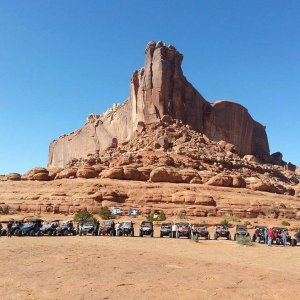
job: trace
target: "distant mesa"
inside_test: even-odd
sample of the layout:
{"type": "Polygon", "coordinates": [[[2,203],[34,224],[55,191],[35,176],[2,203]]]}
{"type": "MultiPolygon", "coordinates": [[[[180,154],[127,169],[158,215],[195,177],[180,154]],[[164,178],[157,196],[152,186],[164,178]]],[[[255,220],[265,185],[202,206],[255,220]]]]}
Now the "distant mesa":
{"type": "Polygon", "coordinates": [[[228,143],[235,145],[237,152],[241,155],[253,155],[262,162],[268,162],[270,158],[269,147],[265,127],[253,119],[246,108],[236,103],[229,101],[218,101],[210,104],[186,79],[181,68],[183,56],[172,44],[168,46],[161,42],[148,42],[145,52],[146,57],[144,67],[134,72],[131,79],[129,97],[122,105],[116,104],[106,112],[100,115],[92,114],[88,116],[86,124],[81,128],[67,135],[62,136],[50,144],[48,166],[65,168],[72,159],[83,159],[94,153],[100,153],[112,147],[117,147],[118,144],[130,141],[141,128],[139,124],[149,125],[158,121],[165,115],[181,121],[196,131],[204,134],[210,139],[216,141],[224,140],[228,143]]]}

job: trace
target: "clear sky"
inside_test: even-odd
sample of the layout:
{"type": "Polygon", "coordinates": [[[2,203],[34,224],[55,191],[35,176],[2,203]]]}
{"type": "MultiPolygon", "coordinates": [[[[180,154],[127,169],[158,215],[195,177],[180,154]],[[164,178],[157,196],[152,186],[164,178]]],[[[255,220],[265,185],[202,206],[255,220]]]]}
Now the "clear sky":
{"type": "Polygon", "coordinates": [[[1,0],[0,8],[0,174],[16,171],[22,173],[35,166],[47,166],[48,146],[53,139],[81,127],[90,113],[101,113],[116,102],[122,102],[129,96],[129,83],[132,72],[144,65],[144,50],[148,41],[162,40],[168,44],[173,44],[184,54],[183,69],[187,78],[202,94],[209,101],[224,99],[233,100],[245,106],[256,120],[266,125],[271,151],[282,151],[285,159],[300,165],[300,21],[300,1],[222,0],[193,1],[159,0],[146,1],[138,0],[118,1],[68,0],[42,0],[31,1],[1,0]]]}

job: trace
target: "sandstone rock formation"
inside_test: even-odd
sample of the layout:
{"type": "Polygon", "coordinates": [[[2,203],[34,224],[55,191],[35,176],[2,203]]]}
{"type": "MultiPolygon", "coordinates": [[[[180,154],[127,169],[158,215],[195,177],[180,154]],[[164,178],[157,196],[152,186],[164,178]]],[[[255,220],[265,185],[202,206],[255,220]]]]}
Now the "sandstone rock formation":
{"type": "MultiPolygon", "coordinates": [[[[129,98],[121,105],[115,105],[102,115],[90,115],[85,125],[81,128],[52,142],[49,151],[49,166],[64,167],[74,159],[86,158],[90,155],[102,152],[107,149],[116,147],[120,144],[132,139],[137,132],[142,132],[145,124],[150,124],[162,119],[163,122],[168,122],[167,116],[163,121],[163,116],[167,115],[174,119],[180,120],[196,131],[205,133],[208,138],[218,141],[223,140],[234,145],[239,154],[246,155],[254,154],[260,160],[269,160],[269,150],[265,127],[253,120],[247,110],[239,104],[227,101],[220,101],[210,104],[186,79],[181,68],[183,56],[174,46],[167,46],[162,42],[149,42],[146,49],[146,58],[144,67],[134,73],[131,79],[129,98]]],[[[168,148],[168,141],[165,137],[159,136],[157,140],[157,147],[168,148]]]]}

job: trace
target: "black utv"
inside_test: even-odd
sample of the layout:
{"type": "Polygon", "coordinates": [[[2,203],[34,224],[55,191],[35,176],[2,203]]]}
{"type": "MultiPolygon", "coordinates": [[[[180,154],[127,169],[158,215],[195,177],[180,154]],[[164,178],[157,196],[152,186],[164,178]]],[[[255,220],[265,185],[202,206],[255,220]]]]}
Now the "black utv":
{"type": "Polygon", "coordinates": [[[161,225],[160,232],[160,236],[161,238],[165,236],[167,236],[171,238],[172,238],[172,223],[162,223],[161,225]]]}
{"type": "Polygon", "coordinates": [[[45,235],[52,236],[54,232],[58,226],[59,224],[59,220],[52,220],[54,221],[50,221],[44,222],[42,226],[39,231],[39,235],[45,235]]]}
{"type": "Polygon", "coordinates": [[[204,224],[199,224],[201,225],[196,225],[192,227],[193,236],[195,236],[197,240],[198,239],[201,237],[207,240],[210,240],[210,235],[206,225],[204,224]]]}
{"type": "Polygon", "coordinates": [[[62,223],[54,230],[53,235],[58,236],[66,236],[71,235],[75,236],[76,234],[76,230],[74,228],[73,222],[71,221],[66,221],[62,223]]]}
{"type": "Polygon", "coordinates": [[[299,244],[300,240],[300,229],[294,236],[291,240],[291,246],[296,246],[298,242],[299,244]]]}
{"type": "Polygon", "coordinates": [[[224,237],[228,239],[226,240],[231,240],[231,235],[228,227],[224,225],[220,224],[217,224],[216,227],[214,237],[215,241],[216,240],[221,237],[224,237]]]}
{"type": "Polygon", "coordinates": [[[129,236],[134,237],[134,225],[132,221],[124,221],[122,222],[121,223],[118,231],[118,235],[121,236],[129,236]]]}
{"type": "Polygon", "coordinates": [[[261,242],[266,243],[265,238],[265,230],[267,230],[267,226],[261,226],[257,225],[256,227],[255,225],[255,231],[253,235],[252,240],[253,242],[257,242],[259,243],[261,242]]]}
{"type": "Polygon", "coordinates": [[[236,233],[234,235],[234,240],[236,240],[240,237],[250,237],[250,234],[249,233],[246,225],[237,225],[236,228],[236,233]]]}
{"type": "Polygon", "coordinates": [[[143,221],[140,226],[139,236],[142,237],[145,235],[149,235],[151,237],[155,236],[154,235],[154,233],[153,222],[149,221],[143,221]]]}

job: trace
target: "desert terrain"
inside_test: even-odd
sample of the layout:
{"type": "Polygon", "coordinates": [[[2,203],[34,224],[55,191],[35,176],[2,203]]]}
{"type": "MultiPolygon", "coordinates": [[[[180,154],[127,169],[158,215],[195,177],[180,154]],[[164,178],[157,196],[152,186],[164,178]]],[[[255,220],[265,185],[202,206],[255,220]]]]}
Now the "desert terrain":
{"type": "Polygon", "coordinates": [[[28,299],[26,300],[48,299],[205,299],[297,299],[300,291],[300,262],[299,247],[286,247],[278,246],[268,247],[264,245],[246,246],[240,246],[236,242],[227,240],[209,241],[200,240],[199,243],[186,239],[152,238],[142,238],[77,236],[75,237],[23,237],[1,238],[0,257],[1,270],[0,275],[0,289],[1,299],[8,300],[28,299]]]}

